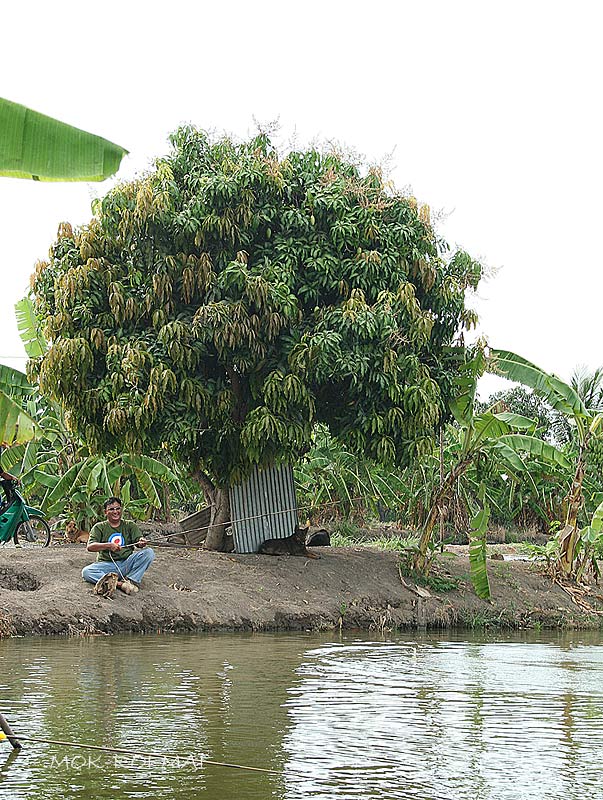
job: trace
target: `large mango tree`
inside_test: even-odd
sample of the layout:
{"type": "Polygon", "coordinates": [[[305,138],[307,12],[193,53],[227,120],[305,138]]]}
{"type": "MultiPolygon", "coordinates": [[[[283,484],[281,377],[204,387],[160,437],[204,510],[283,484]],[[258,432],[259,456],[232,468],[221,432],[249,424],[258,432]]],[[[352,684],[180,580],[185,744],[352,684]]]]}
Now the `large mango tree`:
{"type": "Polygon", "coordinates": [[[387,464],[403,464],[425,451],[446,408],[456,367],[449,350],[458,333],[475,322],[475,314],[465,306],[466,291],[478,284],[482,267],[461,250],[452,254],[431,228],[428,210],[386,183],[378,169],[367,169],[336,152],[296,151],[280,156],[264,134],[239,144],[227,138],[214,140],[198,129],[186,126],[172,137],[173,151],[137,180],[117,186],[96,204],[93,220],[79,230],[63,224],[48,261],[37,264],[32,293],[51,348],[32,365],[42,390],[66,408],[71,426],[98,452],[121,450],[143,452],[166,446],[185,462],[213,507],[207,547],[223,549],[225,523],[229,520],[228,488],[258,466],[299,459],[311,446],[314,424],[322,423],[351,450],[387,464]]]}

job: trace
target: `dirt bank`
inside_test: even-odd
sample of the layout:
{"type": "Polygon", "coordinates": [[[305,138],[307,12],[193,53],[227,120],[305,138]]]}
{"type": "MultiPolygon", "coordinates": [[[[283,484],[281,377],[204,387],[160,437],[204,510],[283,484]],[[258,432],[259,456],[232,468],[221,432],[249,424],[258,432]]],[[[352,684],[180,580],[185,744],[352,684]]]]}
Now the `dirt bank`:
{"type": "MultiPolygon", "coordinates": [[[[0,549],[0,635],[79,634],[93,633],[230,630],[319,630],[339,627],[381,630],[401,628],[498,625],[504,627],[599,627],[602,617],[576,604],[562,588],[540,575],[531,563],[519,561],[491,561],[489,569],[493,602],[477,599],[468,580],[469,566],[466,554],[460,552],[439,562],[438,574],[457,585],[451,592],[417,587],[410,578],[400,579],[398,553],[366,548],[315,548],[321,559],[209,553],[202,551],[160,549],[139,594],[130,597],[118,592],[113,599],[98,598],[80,578],[81,567],[93,560],[82,545],[61,545],[42,550],[0,549]]],[[[588,605],[603,610],[603,598],[588,597],[588,605]]]]}

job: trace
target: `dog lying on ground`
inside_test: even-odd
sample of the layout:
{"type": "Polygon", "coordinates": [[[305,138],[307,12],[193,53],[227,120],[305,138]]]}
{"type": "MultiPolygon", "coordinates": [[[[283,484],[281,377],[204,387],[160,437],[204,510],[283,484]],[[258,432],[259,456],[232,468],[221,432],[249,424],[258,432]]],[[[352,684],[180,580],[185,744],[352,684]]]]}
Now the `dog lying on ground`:
{"type": "Polygon", "coordinates": [[[71,519],[66,523],[65,530],[65,535],[70,543],[87,543],[89,539],[89,532],[79,529],[78,528],[75,520],[71,519]]]}
{"type": "Polygon", "coordinates": [[[304,556],[308,558],[317,559],[321,557],[306,550],[306,536],[308,532],[309,526],[302,528],[297,526],[293,534],[288,537],[269,539],[261,543],[258,549],[258,554],[277,555],[281,555],[304,556]]]}

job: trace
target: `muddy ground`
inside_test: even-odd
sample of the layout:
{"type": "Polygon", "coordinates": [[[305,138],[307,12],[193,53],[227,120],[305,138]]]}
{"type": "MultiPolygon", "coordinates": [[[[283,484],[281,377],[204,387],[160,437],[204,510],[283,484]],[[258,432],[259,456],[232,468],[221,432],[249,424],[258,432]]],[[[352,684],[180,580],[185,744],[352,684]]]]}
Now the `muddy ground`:
{"type": "Polygon", "coordinates": [[[93,559],[83,545],[62,545],[32,550],[0,547],[0,636],[53,634],[70,635],[123,632],[309,630],[322,630],[343,627],[381,631],[408,628],[449,628],[457,626],[544,627],[599,627],[603,618],[603,596],[570,594],[541,574],[532,563],[517,560],[489,561],[492,601],[478,599],[471,586],[466,548],[451,548],[457,552],[439,561],[435,572],[449,583],[458,583],[449,592],[417,585],[411,578],[399,575],[399,553],[368,548],[314,548],[321,558],[224,554],[196,550],[156,549],[156,558],[137,595],[128,596],[118,591],[112,599],[99,598],[80,577],[82,567],[93,559]]]}

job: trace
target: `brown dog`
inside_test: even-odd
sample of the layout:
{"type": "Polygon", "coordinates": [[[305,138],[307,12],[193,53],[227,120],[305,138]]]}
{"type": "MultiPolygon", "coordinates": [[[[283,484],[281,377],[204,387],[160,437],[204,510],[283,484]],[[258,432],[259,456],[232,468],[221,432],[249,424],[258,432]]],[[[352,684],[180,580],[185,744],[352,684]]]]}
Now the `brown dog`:
{"type": "Polygon", "coordinates": [[[70,543],[87,543],[89,538],[89,532],[78,529],[75,520],[71,519],[66,523],[65,530],[65,535],[70,543]]]}
{"type": "Polygon", "coordinates": [[[306,548],[305,542],[308,531],[308,527],[302,528],[297,526],[295,532],[288,537],[283,538],[269,539],[261,543],[258,549],[258,554],[303,556],[309,558],[317,559],[321,557],[310,552],[306,548]]]}

